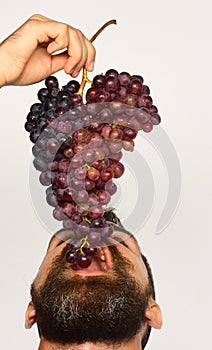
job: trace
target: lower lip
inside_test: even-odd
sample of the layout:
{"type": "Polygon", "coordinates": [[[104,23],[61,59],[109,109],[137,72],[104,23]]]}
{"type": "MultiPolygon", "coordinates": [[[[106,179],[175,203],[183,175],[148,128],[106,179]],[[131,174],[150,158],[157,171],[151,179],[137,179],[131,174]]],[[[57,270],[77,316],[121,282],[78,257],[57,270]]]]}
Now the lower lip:
{"type": "Polygon", "coordinates": [[[99,271],[89,271],[85,269],[86,270],[73,270],[75,274],[79,275],[88,276],[98,276],[105,275],[108,271],[107,272],[101,271],[97,270],[99,271]]]}

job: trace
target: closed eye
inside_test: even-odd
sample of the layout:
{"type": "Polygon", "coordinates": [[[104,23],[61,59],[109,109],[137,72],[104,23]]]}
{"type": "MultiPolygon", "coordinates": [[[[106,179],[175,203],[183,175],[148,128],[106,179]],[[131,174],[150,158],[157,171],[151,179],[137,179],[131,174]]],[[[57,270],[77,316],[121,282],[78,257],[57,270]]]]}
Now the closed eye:
{"type": "Polygon", "coordinates": [[[118,242],[123,245],[127,248],[129,249],[128,245],[122,240],[121,239],[120,237],[113,237],[113,239],[114,239],[118,242]]]}

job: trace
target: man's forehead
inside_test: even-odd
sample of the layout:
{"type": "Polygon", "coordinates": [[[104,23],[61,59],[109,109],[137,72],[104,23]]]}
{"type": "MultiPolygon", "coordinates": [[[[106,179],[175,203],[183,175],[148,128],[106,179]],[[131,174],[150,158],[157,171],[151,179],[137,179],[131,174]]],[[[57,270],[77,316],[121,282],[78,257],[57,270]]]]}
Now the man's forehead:
{"type": "MultiPolygon", "coordinates": [[[[62,229],[60,230],[52,236],[49,242],[48,247],[49,248],[54,240],[64,241],[69,241],[74,238],[74,231],[62,229]]],[[[114,236],[118,234],[122,240],[128,239],[131,238],[135,241],[139,248],[139,246],[137,240],[134,235],[122,227],[113,223],[112,225],[114,229],[113,233],[111,237],[112,238],[114,236]]]]}

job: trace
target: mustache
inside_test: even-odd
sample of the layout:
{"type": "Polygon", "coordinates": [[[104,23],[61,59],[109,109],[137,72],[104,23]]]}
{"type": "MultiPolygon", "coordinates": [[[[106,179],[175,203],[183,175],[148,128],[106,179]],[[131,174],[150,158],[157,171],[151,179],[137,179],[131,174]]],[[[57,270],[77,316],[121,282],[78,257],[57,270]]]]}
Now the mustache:
{"type": "Polygon", "coordinates": [[[95,342],[101,341],[110,344],[131,339],[140,329],[145,317],[145,311],[148,304],[149,294],[148,287],[140,285],[130,273],[132,266],[128,259],[122,256],[118,249],[114,245],[109,247],[113,262],[113,267],[107,274],[98,276],[83,276],[75,274],[70,275],[70,267],[67,266],[65,256],[70,247],[66,245],[60,255],[56,257],[47,276],[46,281],[37,289],[32,283],[31,292],[32,300],[37,313],[37,322],[41,330],[41,334],[50,341],[67,344],[82,343],[86,341],[95,342]]]}

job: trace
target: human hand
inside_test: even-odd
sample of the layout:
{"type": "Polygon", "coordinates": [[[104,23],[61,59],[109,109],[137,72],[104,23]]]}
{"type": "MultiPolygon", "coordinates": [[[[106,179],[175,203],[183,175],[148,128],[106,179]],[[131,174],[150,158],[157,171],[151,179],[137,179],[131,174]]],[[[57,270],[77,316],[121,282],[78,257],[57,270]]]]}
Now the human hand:
{"type": "Polygon", "coordinates": [[[0,44],[0,86],[9,85],[29,85],[40,81],[60,70],[64,69],[65,72],[75,78],[84,66],[89,71],[93,70],[95,55],[95,49],[89,40],[85,37],[81,31],[61,22],[55,21],[41,15],[36,14],[30,17],[25,23],[0,44]],[[60,49],[65,51],[57,53],[60,49]]]}

